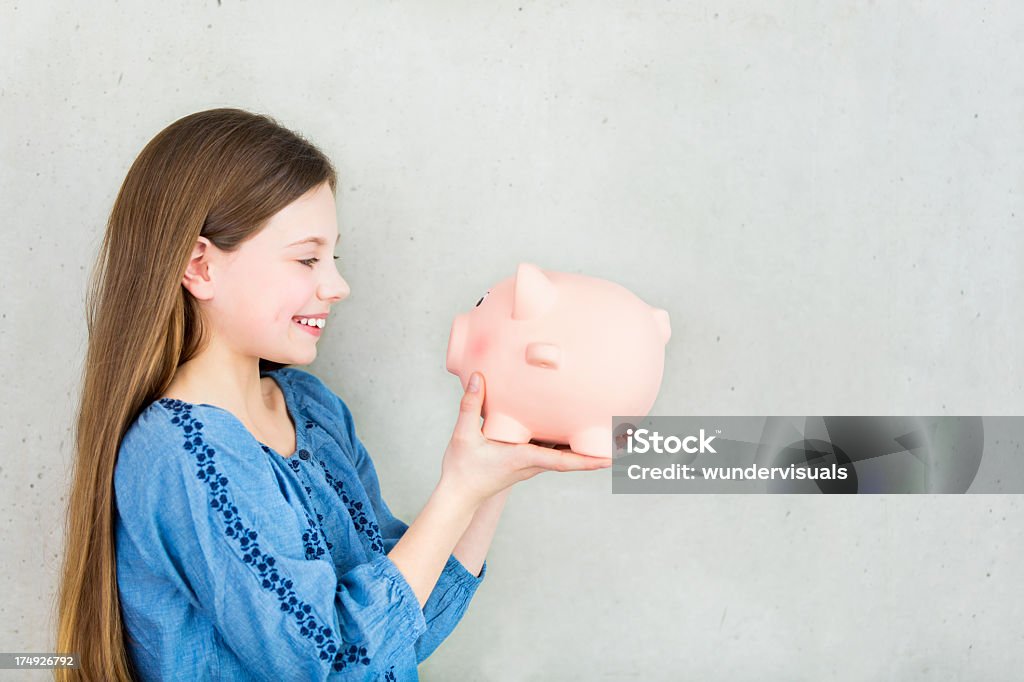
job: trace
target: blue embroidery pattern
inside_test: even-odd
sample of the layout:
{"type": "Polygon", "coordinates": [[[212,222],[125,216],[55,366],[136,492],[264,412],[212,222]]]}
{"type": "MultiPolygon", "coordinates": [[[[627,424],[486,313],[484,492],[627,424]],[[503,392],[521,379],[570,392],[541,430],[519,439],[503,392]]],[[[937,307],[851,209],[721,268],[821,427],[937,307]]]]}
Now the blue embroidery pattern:
{"type": "Polygon", "coordinates": [[[197,468],[196,477],[206,483],[209,489],[211,507],[219,513],[225,524],[225,534],[235,541],[244,554],[243,561],[257,570],[263,588],[277,596],[282,611],[290,614],[298,624],[302,636],[312,640],[319,650],[319,660],[331,660],[334,671],[341,671],[351,664],[369,665],[370,661],[365,647],[350,645],[339,651],[332,629],[322,625],[312,613],[311,606],[298,598],[293,588],[293,581],[281,574],[275,566],[276,562],[274,557],[261,551],[258,541],[258,533],[243,524],[228,488],[229,479],[217,470],[213,448],[205,444],[202,437],[203,424],[192,415],[193,404],[170,398],[161,398],[158,402],[173,413],[172,423],[181,427],[185,437],[182,447],[194,456],[197,468]]]}
{"type": "Polygon", "coordinates": [[[318,559],[323,556],[325,552],[320,543],[320,535],[316,525],[307,512],[305,515],[308,523],[309,529],[303,533],[303,538],[306,560],[312,560],[318,559]]]}
{"type": "Polygon", "coordinates": [[[370,542],[371,550],[381,554],[386,553],[378,524],[368,518],[363,510],[363,503],[352,499],[345,490],[343,482],[334,478],[322,460],[318,460],[327,481],[334,489],[345,505],[348,510],[356,529],[366,535],[370,542]]]}
{"type": "MultiPolygon", "coordinates": [[[[300,469],[300,463],[295,457],[289,457],[286,462],[294,472],[298,473],[300,469]]],[[[314,511],[317,518],[317,522],[322,524],[324,519],[323,515],[314,507],[314,511]]],[[[333,550],[333,544],[327,539],[325,533],[324,540],[328,550],[333,550]]],[[[308,485],[302,484],[307,494],[311,497],[313,494],[311,489],[308,485]]]]}
{"type": "Polygon", "coordinates": [[[396,682],[397,679],[394,673],[394,666],[392,666],[386,671],[385,678],[385,682],[396,682]]]}

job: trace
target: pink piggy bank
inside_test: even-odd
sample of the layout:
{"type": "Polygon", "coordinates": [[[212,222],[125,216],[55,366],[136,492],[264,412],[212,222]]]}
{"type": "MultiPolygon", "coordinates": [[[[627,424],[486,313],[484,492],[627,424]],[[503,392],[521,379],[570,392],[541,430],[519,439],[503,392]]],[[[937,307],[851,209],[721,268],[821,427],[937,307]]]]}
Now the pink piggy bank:
{"type": "Polygon", "coordinates": [[[574,452],[592,456],[612,456],[612,416],[617,415],[646,416],[657,396],[663,375],[665,346],[671,335],[668,312],[650,306],[620,284],[581,275],[540,270],[536,265],[521,263],[515,276],[505,279],[491,288],[470,312],[455,317],[447,350],[446,370],[460,377],[464,390],[473,371],[480,371],[486,380],[483,435],[489,439],[513,443],[539,442],[569,445],[574,452]]]}

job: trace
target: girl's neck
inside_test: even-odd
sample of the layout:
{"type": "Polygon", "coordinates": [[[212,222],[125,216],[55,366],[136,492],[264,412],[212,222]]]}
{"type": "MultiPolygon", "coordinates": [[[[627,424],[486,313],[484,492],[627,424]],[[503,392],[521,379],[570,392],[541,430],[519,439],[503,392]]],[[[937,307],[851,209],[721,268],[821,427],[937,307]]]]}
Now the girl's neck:
{"type": "Polygon", "coordinates": [[[259,358],[245,357],[221,351],[211,344],[205,351],[178,367],[174,377],[164,396],[198,404],[203,403],[220,407],[232,413],[247,426],[268,423],[280,409],[280,392],[272,378],[260,379],[259,358]]]}

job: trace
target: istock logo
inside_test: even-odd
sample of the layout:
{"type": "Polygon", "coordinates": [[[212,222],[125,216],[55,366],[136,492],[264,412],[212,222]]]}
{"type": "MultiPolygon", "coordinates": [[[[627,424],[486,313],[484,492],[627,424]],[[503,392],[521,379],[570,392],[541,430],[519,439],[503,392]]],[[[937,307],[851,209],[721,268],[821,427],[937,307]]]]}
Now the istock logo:
{"type": "Polygon", "coordinates": [[[627,454],[643,454],[649,452],[664,454],[675,454],[681,450],[691,454],[708,452],[717,454],[716,450],[711,446],[711,442],[716,436],[706,437],[704,429],[700,429],[699,436],[692,435],[683,438],[673,435],[663,437],[659,432],[646,429],[628,429],[626,433],[628,437],[627,444],[627,454]],[[694,442],[700,443],[695,447],[694,442]]]}

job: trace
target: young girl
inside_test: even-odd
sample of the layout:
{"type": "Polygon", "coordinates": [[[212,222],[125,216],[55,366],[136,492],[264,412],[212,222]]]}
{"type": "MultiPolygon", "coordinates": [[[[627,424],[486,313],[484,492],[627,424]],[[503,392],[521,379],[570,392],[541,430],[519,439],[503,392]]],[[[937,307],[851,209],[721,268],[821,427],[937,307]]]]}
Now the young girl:
{"type": "Polygon", "coordinates": [[[452,438],[442,457],[440,480],[411,527],[394,517],[382,498],[373,461],[358,437],[348,405],[318,378],[293,366],[313,362],[319,337],[340,320],[330,313],[350,293],[331,256],[338,241],[335,171],[315,146],[268,118],[234,109],[217,109],[186,116],[163,130],[145,147],[130,169],[113,206],[88,300],[89,341],[77,429],[77,450],[67,520],[66,553],[60,592],[57,650],[79,654],[80,669],[60,671],[59,679],[130,680],[416,680],[418,666],[456,626],[486,573],[485,557],[510,486],[545,470],[594,470],[611,461],[529,444],[504,444],[484,439],[479,424],[486,383],[477,373],[467,385],[452,438]]]}

